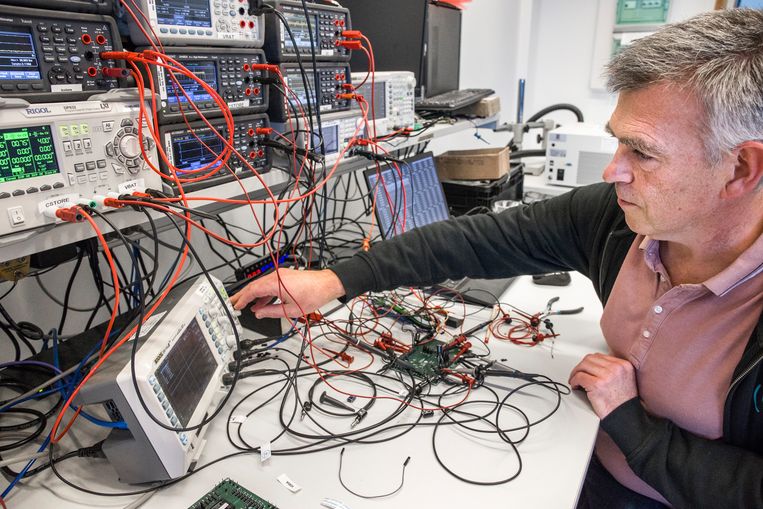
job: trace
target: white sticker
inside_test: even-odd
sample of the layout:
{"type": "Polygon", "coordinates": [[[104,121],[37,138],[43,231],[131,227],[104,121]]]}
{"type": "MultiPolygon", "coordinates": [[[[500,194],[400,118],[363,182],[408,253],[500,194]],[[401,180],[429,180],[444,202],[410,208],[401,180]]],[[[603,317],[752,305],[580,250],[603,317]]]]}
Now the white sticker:
{"type": "Polygon", "coordinates": [[[145,191],[145,183],[143,178],[136,179],[125,182],[119,184],[118,189],[120,194],[129,193],[136,191],[145,191]]]}
{"type": "Polygon", "coordinates": [[[240,424],[244,423],[247,419],[245,415],[234,415],[230,418],[229,422],[235,424],[240,424]]]}
{"type": "Polygon", "coordinates": [[[248,107],[249,105],[249,101],[247,100],[243,100],[241,101],[236,101],[227,103],[230,109],[234,109],[248,107]]]}
{"type": "Polygon", "coordinates": [[[150,333],[151,331],[158,323],[164,316],[167,312],[166,311],[150,316],[141,326],[141,333],[145,335],[150,333]]]}
{"type": "MultiPolygon", "coordinates": [[[[151,316],[147,319],[141,324],[140,329],[141,338],[146,338],[167,312],[165,311],[151,316]]],[[[129,341],[132,341],[135,336],[134,332],[130,337],[129,341]]],[[[155,363],[158,361],[155,359],[155,363]]],[[[136,330],[137,333],[137,327],[136,330]]]]}
{"type": "Polygon", "coordinates": [[[53,208],[57,209],[58,208],[69,207],[75,204],[76,200],[79,198],[79,194],[69,194],[65,195],[62,195],[49,198],[42,202],[38,202],[38,210],[41,215],[46,209],[53,208]]]}
{"type": "Polygon", "coordinates": [[[321,51],[321,55],[324,56],[333,56],[334,52],[334,50],[332,49],[322,49],[321,51]]]}
{"type": "Polygon", "coordinates": [[[82,84],[66,84],[62,85],[51,85],[51,92],[77,92],[82,91],[82,84]]]}
{"type": "Polygon", "coordinates": [[[286,474],[282,474],[277,477],[277,481],[289,490],[294,493],[300,492],[301,487],[297,485],[292,481],[289,478],[286,474]]]}
{"type": "Polygon", "coordinates": [[[260,458],[261,463],[263,463],[267,461],[272,456],[271,443],[270,441],[267,442],[261,445],[260,458]]]}

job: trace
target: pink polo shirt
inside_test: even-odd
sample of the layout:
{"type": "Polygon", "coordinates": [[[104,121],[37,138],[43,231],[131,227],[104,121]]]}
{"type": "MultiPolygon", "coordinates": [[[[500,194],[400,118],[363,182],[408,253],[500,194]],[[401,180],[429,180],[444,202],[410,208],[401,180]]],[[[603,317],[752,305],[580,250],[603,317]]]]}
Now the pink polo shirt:
{"type": "MultiPolygon", "coordinates": [[[[703,283],[673,286],[660,259],[660,242],[637,235],[626,257],[604,310],[601,322],[602,332],[613,355],[629,360],[635,368],[640,399],[647,412],[655,416],[666,418],[685,430],[709,439],[719,439],[723,432],[723,408],[733,373],[763,310],[763,235],[726,269],[703,283]]],[[[626,462],[624,455],[604,431],[600,431],[596,442],[596,454],[608,471],[622,484],[651,498],[667,503],[656,491],[635,475],[626,462]]]]}

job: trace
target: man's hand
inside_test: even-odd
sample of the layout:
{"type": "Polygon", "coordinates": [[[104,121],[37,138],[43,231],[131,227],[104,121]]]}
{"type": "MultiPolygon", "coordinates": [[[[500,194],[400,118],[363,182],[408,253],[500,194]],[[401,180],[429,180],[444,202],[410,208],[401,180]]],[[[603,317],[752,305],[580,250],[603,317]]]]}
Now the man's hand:
{"type": "Polygon", "coordinates": [[[572,371],[569,382],[573,388],[581,388],[586,392],[596,414],[602,419],[619,406],[634,397],[638,396],[638,392],[634,367],[629,361],[615,357],[598,353],[586,355],[583,359],[572,371]]]}
{"type": "Polygon", "coordinates": [[[235,309],[242,309],[251,303],[251,310],[258,318],[297,317],[316,310],[333,299],[343,296],[345,292],[343,284],[332,270],[306,271],[279,269],[278,271],[267,275],[252,282],[230,298],[235,309]],[[282,303],[271,303],[275,298],[279,298],[282,303]]]}

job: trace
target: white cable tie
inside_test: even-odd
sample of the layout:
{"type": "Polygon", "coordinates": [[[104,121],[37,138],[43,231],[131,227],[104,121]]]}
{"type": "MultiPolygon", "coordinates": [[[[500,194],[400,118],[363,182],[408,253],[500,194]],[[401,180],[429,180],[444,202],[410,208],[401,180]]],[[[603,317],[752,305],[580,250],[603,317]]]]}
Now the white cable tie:
{"type": "Polygon", "coordinates": [[[297,493],[301,490],[301,486],[299,486],[295,483],[285,474],[282,474],[277,477],[277,481],[293,493],[297,493]]]}

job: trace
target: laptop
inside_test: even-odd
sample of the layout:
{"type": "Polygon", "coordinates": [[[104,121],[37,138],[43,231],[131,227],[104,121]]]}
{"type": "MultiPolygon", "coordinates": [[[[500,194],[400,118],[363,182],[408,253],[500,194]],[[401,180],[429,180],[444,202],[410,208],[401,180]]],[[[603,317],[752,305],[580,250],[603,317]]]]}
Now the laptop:
{"type": "MultiPolygon", "coordinates": [[[[376,193],[376,217],[381,236],[386,240],[406,231],[450,218],[445,195],[437,174],[434,157],[430,151],[404,160],[399,166],[402,176],[402,181],[396,169],[389,166],[384,167],[379,171],[375,168],[365,170],[364,175],[370,193],[376,193]],[[403,224],[403,200],[402,185],[405,189],[405,224],[403,224]]],[[[493,306],[516,278],[488,279],[464,278],[456,281],[446,281],[433,287],[433,291],[441,291],[444,296],[456,292],[462,296],[465,302],[486,306],[493,306]]]]}

